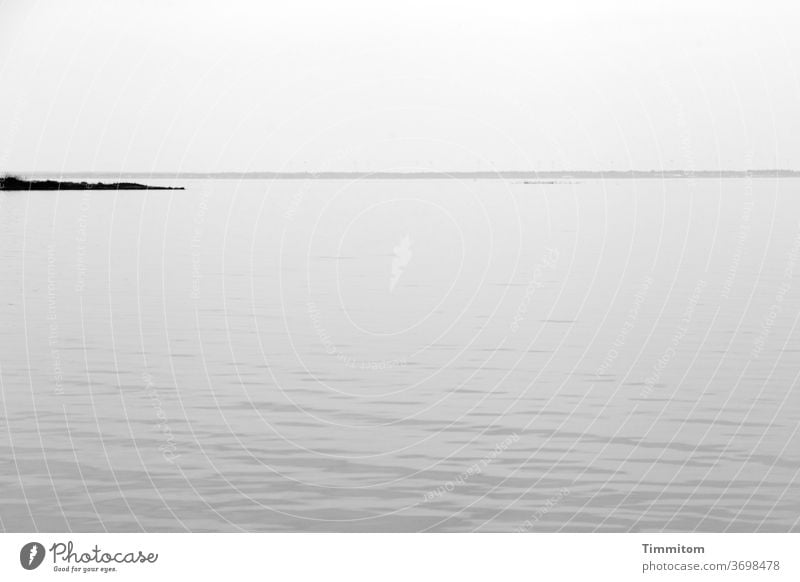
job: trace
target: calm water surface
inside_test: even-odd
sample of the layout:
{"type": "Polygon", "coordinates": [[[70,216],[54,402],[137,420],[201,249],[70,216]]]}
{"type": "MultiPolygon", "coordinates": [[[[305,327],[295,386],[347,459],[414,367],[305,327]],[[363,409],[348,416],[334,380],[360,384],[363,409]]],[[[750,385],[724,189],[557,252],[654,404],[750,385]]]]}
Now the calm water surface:
{"type": "Polygon", "coordinates": [[[800,531],[800,391],[796,386],[800,369],[800,180],[627,180],[535,185],[501,181],[185,181],[186,191],[0,193],[0,460],[0,528],[11,531],[308,531],[640,531],[800,531]]]}

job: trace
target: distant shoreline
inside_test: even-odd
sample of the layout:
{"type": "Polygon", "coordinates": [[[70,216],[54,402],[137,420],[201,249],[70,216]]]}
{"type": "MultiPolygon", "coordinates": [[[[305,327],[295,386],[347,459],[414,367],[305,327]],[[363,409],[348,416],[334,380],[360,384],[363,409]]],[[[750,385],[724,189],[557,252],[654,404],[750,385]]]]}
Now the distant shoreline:
{"type": "MultiPolygon", "coordinates": [[[[692,179],[737,178],[800,178],[800,170],[765,169],[744,171],[734,170],[642,170],[620,171],[615,170],[603,171],[526,171],[468,172],[461,171],[451,172],[250,172],[131,172],[115,173],[111,172],[59,173],[38,172],[34,173],[19,172],[15,174],[33,179],[40,178],[60,180],[80,178],[105,179],[142,179],[147,180],[188,179],[333,180],[394,179],[392,180],[470,179],[552,180],[621,179],[692,179]]],[[[154,189],[166,187],[148,187],[154,189]]]]}
{"type": "Polygon", "coordinates": [[[2,176],[0,180],[0,191],[72,191],[101,190],[105,191],[114,190],[183,190],[183,187],[156,186],[127,182],[104,183],[100,182],[76,182],[57,180],[34,180],[22,179],[15,176],[2,176]]]}

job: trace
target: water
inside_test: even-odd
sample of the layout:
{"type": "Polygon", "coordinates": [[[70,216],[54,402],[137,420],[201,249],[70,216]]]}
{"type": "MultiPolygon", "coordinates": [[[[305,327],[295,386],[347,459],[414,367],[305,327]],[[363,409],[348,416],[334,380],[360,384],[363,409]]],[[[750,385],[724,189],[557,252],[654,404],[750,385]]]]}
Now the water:
{"type": "Polygon", "coordinates": [[[627,180],[535,185],[501,181],[184,181],[186,191],[0,193],[1,348],[0,527],[10,531],[308,531],[799,531],[800,395],[798,390],[800,233],[800,180],[627,180]]]}

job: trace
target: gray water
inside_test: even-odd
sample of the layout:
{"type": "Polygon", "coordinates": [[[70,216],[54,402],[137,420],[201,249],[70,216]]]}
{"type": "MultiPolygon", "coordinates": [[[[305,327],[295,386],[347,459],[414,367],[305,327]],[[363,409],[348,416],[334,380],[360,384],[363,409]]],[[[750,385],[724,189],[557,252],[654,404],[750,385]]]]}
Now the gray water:
{"type": "Polygon", "coordinates": [[[0,193],[0,417],[0,527],[9,531],[310,531],[798,531],[800,515],[799,357],[800,181],[788,179],[592,181],[537,185],[498,180],[184,181],[186,191],[0,193]]]}

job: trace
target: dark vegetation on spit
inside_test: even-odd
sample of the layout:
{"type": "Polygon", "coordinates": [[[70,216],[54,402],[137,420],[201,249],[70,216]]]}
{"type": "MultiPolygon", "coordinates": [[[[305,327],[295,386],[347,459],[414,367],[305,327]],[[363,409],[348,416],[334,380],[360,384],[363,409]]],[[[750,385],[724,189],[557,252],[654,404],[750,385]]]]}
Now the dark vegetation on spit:
{"type": "Polygon", "coordinates": [[[0,190],[13,191],[47,191],[70,190],[183,190],[183,187],[153,186],[130,182],[99,183],[62,181],[56,180],[27,180],[8,175],[0,177],[0,190]]]}

